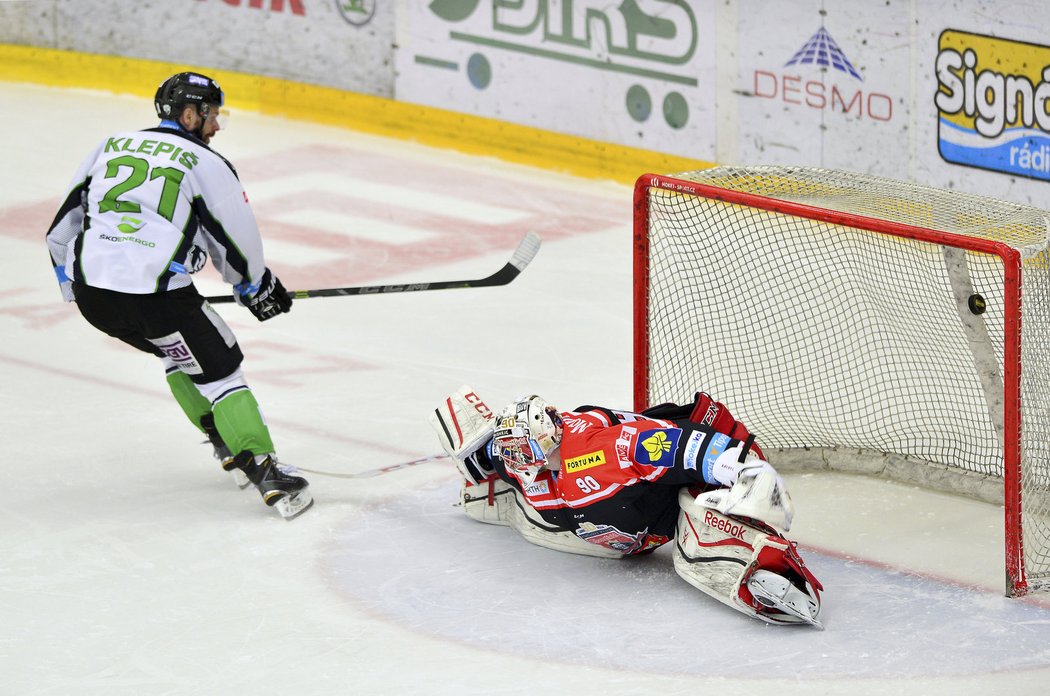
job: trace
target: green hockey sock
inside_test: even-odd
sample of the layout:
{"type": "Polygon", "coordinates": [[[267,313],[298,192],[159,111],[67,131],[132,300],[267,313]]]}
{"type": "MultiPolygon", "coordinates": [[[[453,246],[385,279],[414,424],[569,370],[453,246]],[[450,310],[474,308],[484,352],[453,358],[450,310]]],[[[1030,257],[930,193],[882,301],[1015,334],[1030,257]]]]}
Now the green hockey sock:
{"type": "Polygon", "coordinates": [[[230,394],[216,403],[212,409],[217,429],[230,450],[234,455],[246,449],[257,455],[269,454],[275,451],[268,429],[262,417],[257,401],[249,389],[241,389],[230,394]]]}
{"type": "Polygon", "coordinates": [[[174,371],[166,376],[169,387],[179,405],[187,417],[195,427],[203,433],[204,431],[201,425],[201,418],[211,412],[211,405],[208,399],[202,395],[191,380],[189,376],[181,371],[174,371]]]}

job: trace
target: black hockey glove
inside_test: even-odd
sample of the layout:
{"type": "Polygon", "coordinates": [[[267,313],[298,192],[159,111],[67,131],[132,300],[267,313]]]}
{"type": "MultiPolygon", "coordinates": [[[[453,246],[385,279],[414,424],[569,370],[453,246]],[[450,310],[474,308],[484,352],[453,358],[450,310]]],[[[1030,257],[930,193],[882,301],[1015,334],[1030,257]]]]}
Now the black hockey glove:
{"type": "Polygon", "coordinates": [[[292,298],[277,277],[267,268],[259,284],[259,289],[254,295],[248,296],[240,295],[240,303],[247,307],[259,321],[265,321],[282,313],[291,312],[292,298]]]}

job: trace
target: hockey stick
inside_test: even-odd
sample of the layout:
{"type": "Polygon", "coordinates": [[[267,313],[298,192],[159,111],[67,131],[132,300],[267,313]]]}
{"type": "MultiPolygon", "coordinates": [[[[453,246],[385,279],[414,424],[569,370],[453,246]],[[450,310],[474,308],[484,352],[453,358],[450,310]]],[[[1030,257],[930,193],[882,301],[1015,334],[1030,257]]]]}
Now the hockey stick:
{"type": "Polygon", "coordinates": [[[371,478],[393,471],[425,463],[449,458],[448,454],[440,454],[423,457],[413,460],[364,471],[351,473],[342,473],[314,470],[301,467],[295,467],[300,471],[307,473],[330,477],[350,479],[371,478]]]}
{"type": "MultiPolygon", "coordinates": [[[[498,271],[487,277],[475,280],[463,280],[428,282],[396,285],[363,286],[293,291],[289,292],[293,299],[302,299],[319,297],[380,294],[466,288],[488,287],[506,285],[515,279],[533,259],[539,250],[541,239],[536,233],[530,231],[519,243],[508,262],[498,271]]],[[[205,297],[210,304],[231,303],[235,301],[232,295],[205,297]]]]}

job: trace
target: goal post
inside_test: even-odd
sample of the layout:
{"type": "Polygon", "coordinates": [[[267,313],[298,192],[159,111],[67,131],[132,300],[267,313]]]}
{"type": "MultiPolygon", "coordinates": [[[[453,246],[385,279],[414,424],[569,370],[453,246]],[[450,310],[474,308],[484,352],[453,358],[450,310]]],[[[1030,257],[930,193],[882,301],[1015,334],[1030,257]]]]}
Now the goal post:
{"type": "Polygon", "coordinates": [[[634,408],[687,399],[702,388],[727,404],[758,438],[775,466],[806,460],[819,466],[875,473],[1004,505],[1006,594],[1015,597],[1050,586],[1050,213],[1031,207],[979,196],[842,171],[772,166],[716,168],[668,176],[646,174],[636,181],[634,223],[634,408]]]}

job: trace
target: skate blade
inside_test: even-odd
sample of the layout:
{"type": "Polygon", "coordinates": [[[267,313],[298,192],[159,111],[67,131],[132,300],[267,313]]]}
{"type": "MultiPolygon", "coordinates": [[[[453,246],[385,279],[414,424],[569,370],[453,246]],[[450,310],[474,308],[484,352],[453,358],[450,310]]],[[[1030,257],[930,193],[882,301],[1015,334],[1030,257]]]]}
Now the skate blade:
{"type": "Polygon", "coordinates": [[[748,588],[758,602],[815,627],[819,630],[824,630],[824,625],[815,617],[819,610],[807,595],[792,585],[787,579],[768,571],[758,570],[748,582],[748,588]]]}
{"type": "Polygon", "coordinates": [[[267,502],[286,520],[292,519],[300,515],[312,506],[314,502],[308,488],[302,490],[294,496],[283,496],[278,500],[272,503],[267,502]]]}
{"type": "Polygon", "coordinates": [[[250,480],[242,469],[234,468],[231,471],[234,482],[242,490],[246,488],[251,484],[250,480]]]}
{"type": "Polygon", "coordinates": [[[223,469],[231,474],[236,485],[242,490],[249,486],[251,482],[246,473],[243,469],[234,465],[234,460],[232,457],[222,461],[221,465],[223,469]]]}

